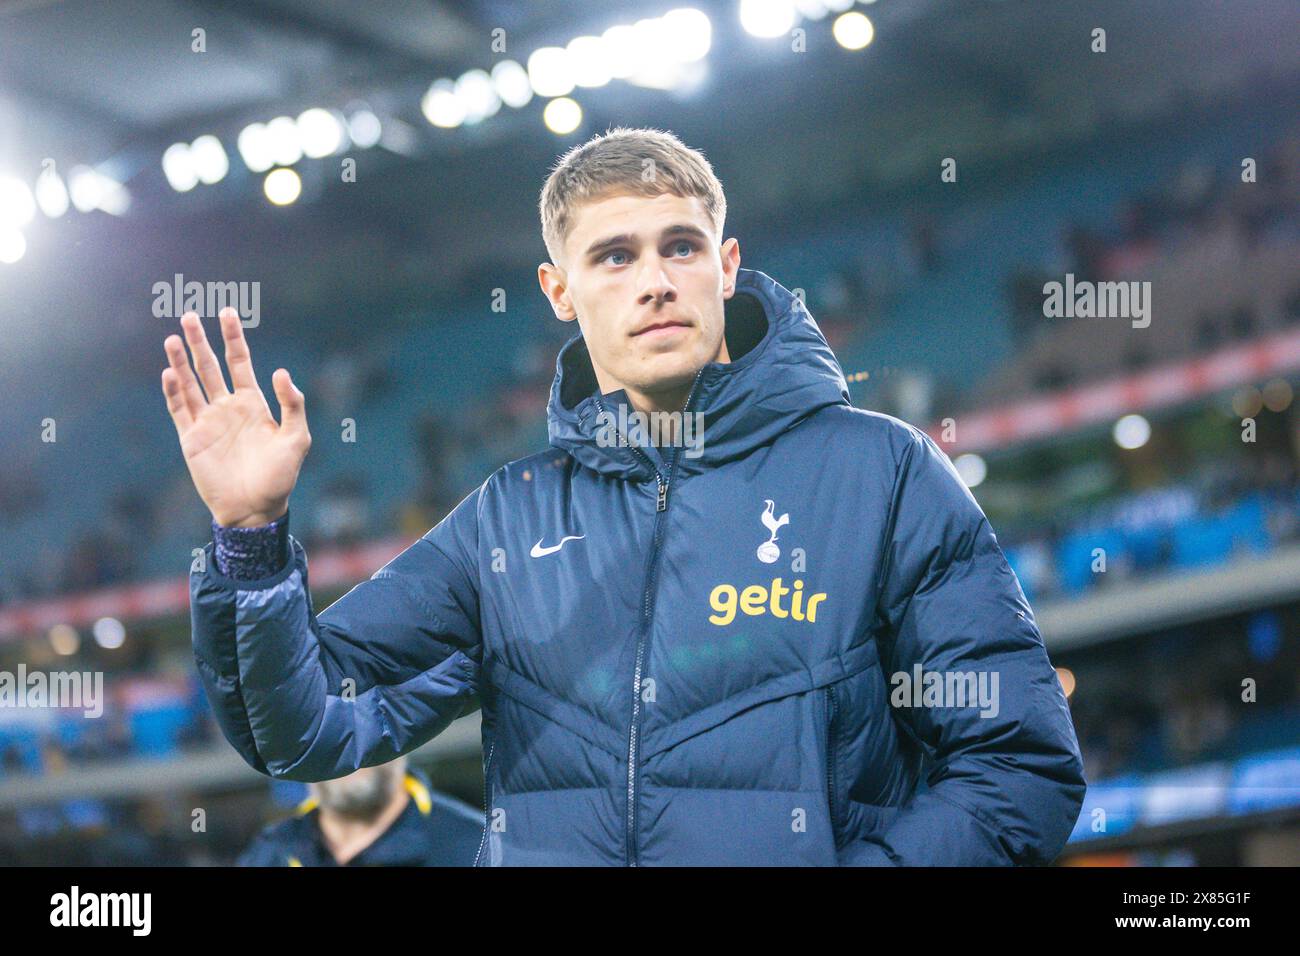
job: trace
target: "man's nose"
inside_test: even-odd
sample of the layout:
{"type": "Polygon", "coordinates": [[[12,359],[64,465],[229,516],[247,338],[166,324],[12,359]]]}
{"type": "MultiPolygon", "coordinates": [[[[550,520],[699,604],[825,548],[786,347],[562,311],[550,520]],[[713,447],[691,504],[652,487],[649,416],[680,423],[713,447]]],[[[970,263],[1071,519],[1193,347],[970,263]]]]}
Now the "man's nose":
{"type": "Polygon", "coordinates": [[[672,301],[675,297],[675,287],[667,273],[663,259],[657,255],[651,255],[643,258],[638,279],[638,303],[643,305],[661,301],[672,301]]]}

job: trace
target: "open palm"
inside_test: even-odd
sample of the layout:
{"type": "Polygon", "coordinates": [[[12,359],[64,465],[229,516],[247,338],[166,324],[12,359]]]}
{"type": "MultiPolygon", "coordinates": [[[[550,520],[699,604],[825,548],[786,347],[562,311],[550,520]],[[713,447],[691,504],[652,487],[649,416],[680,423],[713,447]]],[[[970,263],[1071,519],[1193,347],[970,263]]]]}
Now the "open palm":
{"type": "Polygon", "coordinates": [[[245,527],[266,524],[283,515],[311,441],[306,421],[304,397],[285,369],[276,370],[271,381],[282,412],[280,424],[275,421],[255,377],[249,351],[237,313],[228,307],[219,318],[232,389],[227,388],[219,362],[195,313],[187,313],[181,320],[185,343],[176,335],[168,336],[164,344],[170,365],[162,372],[162,387],[190,475],[198,492],[219,525],[245,527]],[[185,342],[193,359],[193,369],[186,352],[185,342]]]}

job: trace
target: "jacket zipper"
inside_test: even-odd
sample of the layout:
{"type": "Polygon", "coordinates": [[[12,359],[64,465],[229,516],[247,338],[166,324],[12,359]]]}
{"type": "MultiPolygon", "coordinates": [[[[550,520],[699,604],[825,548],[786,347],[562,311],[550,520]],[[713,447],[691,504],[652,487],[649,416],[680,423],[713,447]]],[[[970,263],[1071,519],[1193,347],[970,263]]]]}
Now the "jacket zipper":
{"type": "Polygon", "coordinates": [[[485,823],[479,847],[475,857],[474,867],[482,866],[481,860],[487,840],[491,817],[491,806],[489,802],[489,784],[491,763],[495,747],[495,741],[490,746],[484,773],[484,805],[485,823]]]}
{"type": "Polygon", "coordinates": [[[828,709],[826,758],[827,764],[827,779],[828,811],[833,839],[836,839],[837,816],[836,809],[835,754],[836,750],[835,723],[838,709],[834,688],[828,685],[825,689],[828,709]]]}
{"type": "MultiPolygon", "coordinates": [[[[661,515],[667,510],[669,485],[674,474],[680,448],[675,447],[669,462],[669,475],[665,477],[651,459],[637,447],[631,446],[633,452],[649,465],[654,472],[657,485],[656,513],[643,593],[643,609],[641,630],[638,639],[633,682],[633,709],[629,732],[628,759],[626,831],[626,851],[628,866],[637,866],[636,825],[636,766],[639,737],[640,707],[645,646],[649,632],[652,594],[658,554],[662,539],[661,515]]],[[[703,371],[702,367],[696,374],[682,410],[683,416],[687,413],[703,371]]],[[[596,404],[599,411],[605,411],[601,397],[596,395],[596,404]]]]}

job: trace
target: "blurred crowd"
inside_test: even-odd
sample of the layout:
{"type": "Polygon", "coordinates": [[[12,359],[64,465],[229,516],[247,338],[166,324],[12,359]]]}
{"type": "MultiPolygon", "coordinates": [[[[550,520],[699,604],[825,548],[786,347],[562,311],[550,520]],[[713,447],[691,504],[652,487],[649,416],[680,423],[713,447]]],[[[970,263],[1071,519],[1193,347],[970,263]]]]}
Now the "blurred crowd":
{"type": "Polygon", "coordinates": [[[1219,620],[1163,630],[1142,641],[1112,643],[1082,651],[1056,655],[1056,664],[1070,668],[1076,689],[1069,701],[1085,764],[1085,777],[1092,783],[1136,773],[1186,767],[1274,749],[1300,746],[1300,645],[1294,637],[1300,630],[1300,610],[1291,607],[1229,616],[1219,620]]]}
{"type": "MultiPolygon", "coordinates": [[[[1142,275],[1184,243],[1227,232],[1239,238],[1247,251],[1273,239],[1300,239],[1300,135],[1293,134],[1267,146],[1256,160],[1251,181],[1242,181],[1244,170],[1195,159],[1184,164],[1171,179],[1121,201],[1109,226],[1070,224],[1060,237],[1066,260],[1047,268],[1040,264],[1013,267],[1006,281],[1009,314],[1018,347],[1026,348],[1041,336],[1051,335],[1052,325],[1043,322],[1043,287],[1046,282],[1061,281],[1063,271],[1074,274],[1076,281],[1104,282],[1142,275]]],[[[1196,345],[1204,353],[1260,334],[1259,319],[1246,300],[1227,316],[1177,316],[1179,321],[1196,322],[1196,345]]],[[[1137,349],[1119,353],[1119,337],[1098,337],[1098,349],[1115,348],[1115,371],[1140,369],[1156,357],[1137,349]]],[[[1069,368],[1055,367],[1036,382],[1038,388],[1057,389],[1073,383],[1069,368]]],[[[1286,307],[1293,321],[1300,321],[1300,286],[1298,282],[1286,307]]]]}

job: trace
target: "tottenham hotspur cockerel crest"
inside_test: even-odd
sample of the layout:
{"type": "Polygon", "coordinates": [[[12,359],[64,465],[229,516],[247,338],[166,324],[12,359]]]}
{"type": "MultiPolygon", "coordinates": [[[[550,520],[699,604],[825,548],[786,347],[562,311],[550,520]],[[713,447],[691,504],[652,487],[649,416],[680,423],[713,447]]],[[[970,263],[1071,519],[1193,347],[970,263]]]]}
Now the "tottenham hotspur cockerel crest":
{"type": "Polygon", "coordinates": [[[770,532],[770,538],[759,546],[757,550],[757,556],[761,562],[772,564],[780,557],[780,548],[776,545],[778,529],[789,523],[789,516],[786,512],[778,518],[774,518],[775,505],[773,499],[765,499],[765,509],[760,517],[762,522],[770,532]]]}

